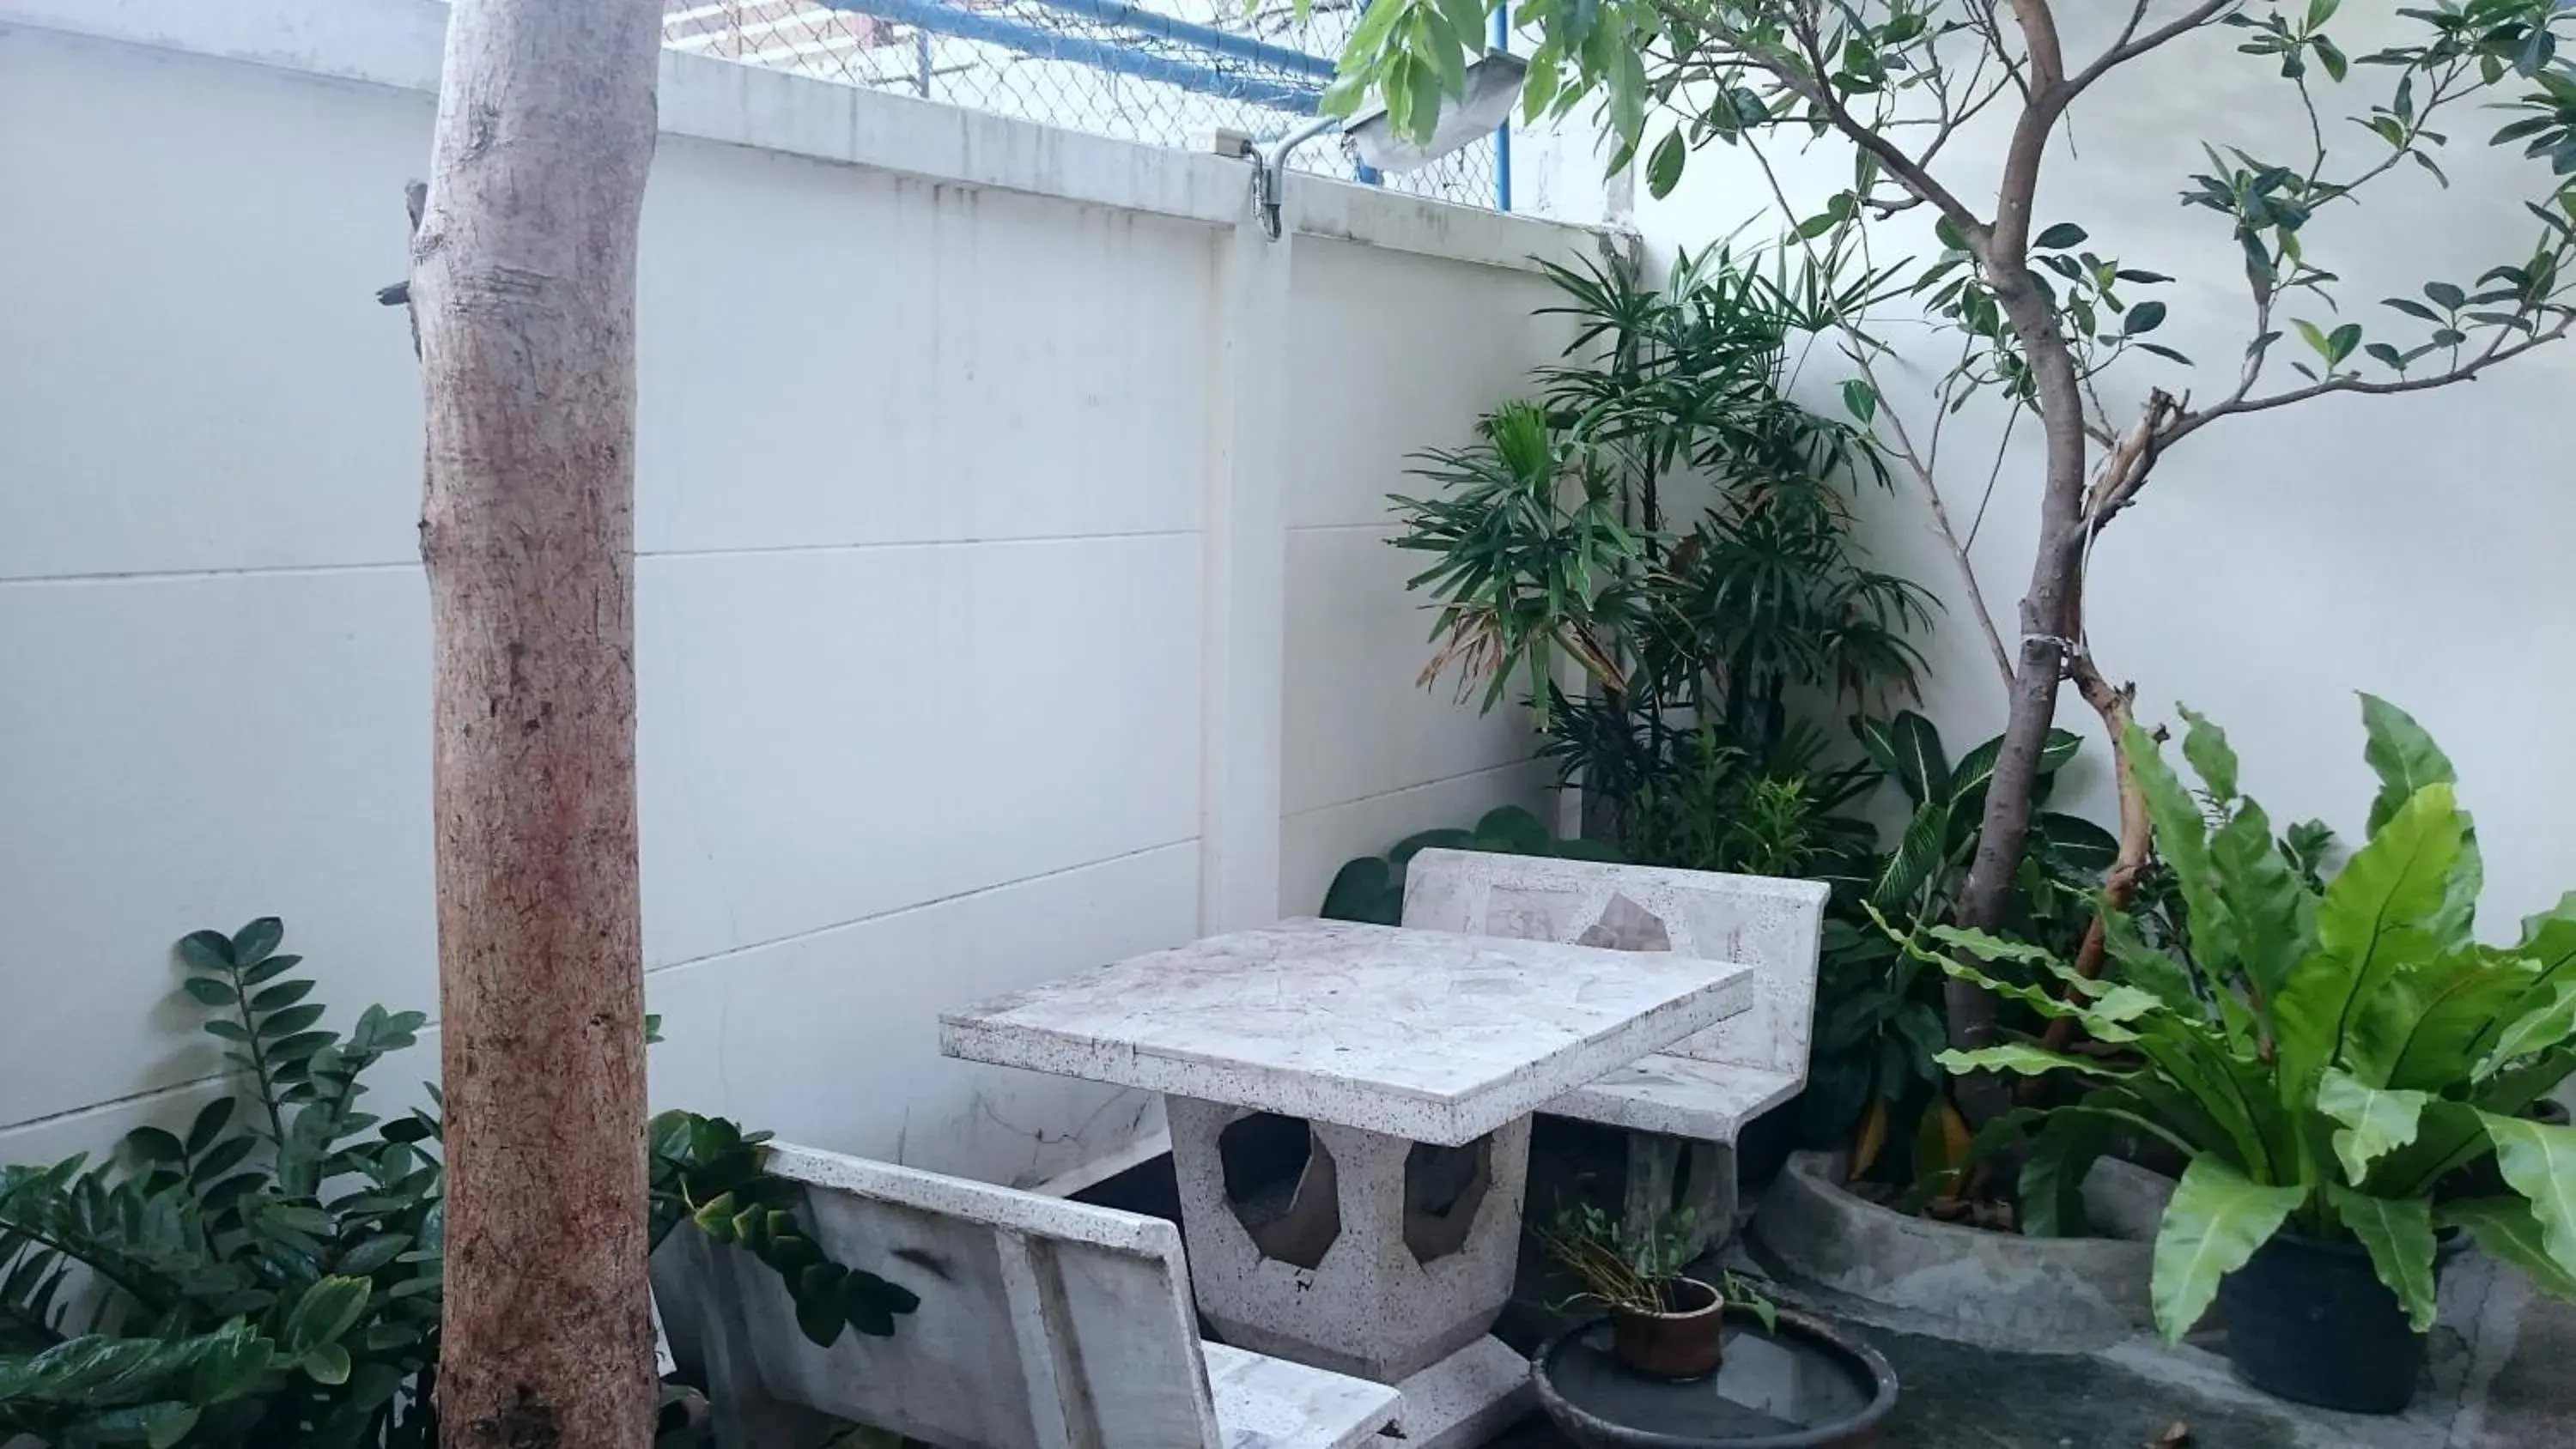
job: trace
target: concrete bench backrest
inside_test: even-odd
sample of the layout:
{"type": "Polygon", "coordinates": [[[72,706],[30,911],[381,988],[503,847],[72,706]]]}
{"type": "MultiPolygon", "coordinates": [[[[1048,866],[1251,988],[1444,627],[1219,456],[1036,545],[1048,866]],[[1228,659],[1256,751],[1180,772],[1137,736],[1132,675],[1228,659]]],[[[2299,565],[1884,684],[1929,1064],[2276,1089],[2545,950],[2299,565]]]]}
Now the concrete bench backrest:
{"type": "Polygon", "coordinates": [[[1666,1050],[1672,1055],[1805,1076],[1827,885],[1817,882],[1476,852],[1424,849],[1406,865],[1403,926],[1641,951],[1662,951],[1753,966],[1757,972],[1755,1005],[1740,1015],[1666,1050]]]}
{"type": "Polygon", "coordinates": [[[805,1185],[800,1216],[827,1255],[902,1283],[922,1299],[889,1339],[847,1333],[825,1350],[798,1331],[792,1302],[770,1269],[737,1249],[717,1247],[693,1232],[675,1232],[655,1264],[658,1290],[680,1356],[705,1363],[714,1395],[783,1404],[900,1432],[932,1444],[998,1449],[1217,1449],[1221,1442],[1175,1225],[1165,1221],[810,1149],[780,1146],[769,1157],[769,1171],[805,1185]]]}

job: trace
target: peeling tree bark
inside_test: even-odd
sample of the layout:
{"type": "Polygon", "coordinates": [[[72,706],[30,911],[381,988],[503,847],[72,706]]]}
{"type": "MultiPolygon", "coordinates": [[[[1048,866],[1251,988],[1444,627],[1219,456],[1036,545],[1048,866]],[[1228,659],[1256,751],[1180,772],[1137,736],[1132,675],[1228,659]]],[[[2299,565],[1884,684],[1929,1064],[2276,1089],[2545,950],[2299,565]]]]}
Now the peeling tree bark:
{"type": "Polygon", "coordinates": [[[650,1442],[655,1398],[646,1284],[643,1026],[635,813],[632,558],[635,255],[641,199],[654,141],[660,7],[651,0],[454,0],[427,195],[409,281],[426,395],[427,455],[421,541],[430,589],[434,658],[434,796],[447,1181],[443,1345],[437,1397],[446,1449],[555,1446],[639,1449],[650,1442]]]}

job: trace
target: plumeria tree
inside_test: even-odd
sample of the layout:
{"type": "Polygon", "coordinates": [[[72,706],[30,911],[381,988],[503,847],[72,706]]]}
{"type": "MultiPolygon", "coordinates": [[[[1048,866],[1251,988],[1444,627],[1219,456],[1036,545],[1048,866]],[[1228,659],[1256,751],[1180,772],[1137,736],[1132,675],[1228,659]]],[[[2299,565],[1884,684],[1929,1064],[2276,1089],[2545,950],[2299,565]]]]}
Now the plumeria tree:
{"type": "MultiPolygon", "coordinates": [[[[1596,116],[1618,167],[1636,164],[1652,194],[1669,193],[1701,150],[1734,147],[1757,164],[1783,214],[1779,281],[1856,367],[1844,399],[1925,493],[2009,698],[2008,723],[1957,919],[1972,928],[1999,921],[2026,850],[2031,798],[2062,683],[2072,680],[2121,745],[2132,691],[2112,683],[2085,644],[2085,572],[2103,531],[2138,500],[2163,456],[2204,429],[2340,394],[2397,394],[2455,386],[2563,337],[2576,315],[2576,72],[2559,55],[2576,22],[2563,0],[2444,0],[2357,19],[2330,0],[1551,0],[1520,0],[1511,22],[1536,41],[1524,98],[1529,118],[1596,116]],[[2087,98],[2113,74],[2183,77],[2231,61],[2277,75],[2296,107],[2273,135],[2203,137],[2199,172],[2137,178],[2141,187],[2181,186],[2181,202],[2227,232],[2243,262],[2242,348],[2205,367],[2159,340],[2169,305],[2151,294],[2170,279],[2073,219],[2039,214],[2042,170],[2083,164],[2066,139],[2087,98]],[[2413,185],[2439,196],[2455,130],[2471,126],[2488,145],[2517,150],[2529,226],[2482,266],[2381,300],[2349,295],[2330,255],[2376,198],[2413,185]],[[2045,443],[2035,491],[2039,525],[2026,590],[2008,628],[1985,606],[1935,466],[1938,421],[1981,397],[2036,426],[2045,443]],[[1902,397],[1879,385],[1891,356],[1882,329],[1917,314],[1946,339],[1928,391],[1902,397]],[[1793,205],[1774,163],[1791,148],[1838,148],[1849,166],[1822,204],[1793,205]]],[[[1352,38],[1331,106],[1381,96],[1396,128],[1425,135],[1494,8],[1490,0],[1377,0],[1352,38]]],[[[2148,858],[2148,818],[2122,754],[2122,849],[2105,888],[2124,901],[2148,858]]],[[[1994,1037],[1994,999],[1969,983],[1949,984],[1952,1038],[1971,1049],[1994,1037]]],[[[1965,1090],[1972,1112],[1991,1115],[2002,1088],[1981,1080],[1965,1090]]],[[[2098,929],[2075,966],[2096,973],[2104,957],[2098,929]]]]}

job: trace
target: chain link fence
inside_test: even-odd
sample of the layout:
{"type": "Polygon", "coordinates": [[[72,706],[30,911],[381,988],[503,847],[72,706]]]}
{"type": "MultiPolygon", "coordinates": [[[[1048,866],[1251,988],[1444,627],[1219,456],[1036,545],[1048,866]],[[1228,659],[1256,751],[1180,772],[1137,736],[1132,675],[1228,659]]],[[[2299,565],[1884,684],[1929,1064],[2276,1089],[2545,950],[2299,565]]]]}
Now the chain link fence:
{"type": "MultiPolygon", "coordinates": [[[[931,99],[1126,140],[1177,147],[1214,128],[1234,129],[1257,139],[1275,137],[1311,114],[1366,0],[1316,0],[1302,20],[1285,0],[1266,0],[1250,11],[1238,0],[666,0],[665,43],[676,49],[931,99]]],[[[1388,187],[1466,205],[1494,207],[1500,202],[1497,149],[1491,137],[1416,171],[1373,178],[1388,187]]],[[[1300,148],[1292,164],[1321,174],[1368,180],[1329,138],[1300,148]]]]}

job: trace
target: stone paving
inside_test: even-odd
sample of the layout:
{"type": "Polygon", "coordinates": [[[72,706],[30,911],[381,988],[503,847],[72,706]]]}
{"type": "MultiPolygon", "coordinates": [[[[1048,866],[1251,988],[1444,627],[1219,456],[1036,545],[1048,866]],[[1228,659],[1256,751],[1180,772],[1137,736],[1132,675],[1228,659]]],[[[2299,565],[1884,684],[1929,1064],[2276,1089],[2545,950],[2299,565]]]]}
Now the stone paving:
{"type": "MultiPolygon", "coordinates": [[[[2168,1349],[2151,1340],[2127,1342],[2099,1352],[2061,1355],[1993,1351],[1865,1320],[1859,1306],[1784,1287],[1779,1296],[1853,1325],[1891,1360],[1902,1384],[1899,1407],[1881,1432],[1878,1449],[2164,1449],[2157,1439],[2178,1422],[2189,1429],[2188,1449],[2576,1449],[2576,1307],[2537,1295],[2524,1277],[2470,1254],[2446,1275],[2425,1388],[2407,1414],[2390,1419],[2340,1415],[2284,1403],[2237,1384],[2215,1342],[2168,1349]]],[[[1561,1320],[1544,1305],[1558,1290],[1535,1260],[1524,1259],[1523,1287],[1499,1333],[1524,1348],[1561,1320]]],[[[1570,1443],[1542,1421],[1531,1421],[1495,1441],[1491,1449],[1571,1449],[1570,1443]]]]}

